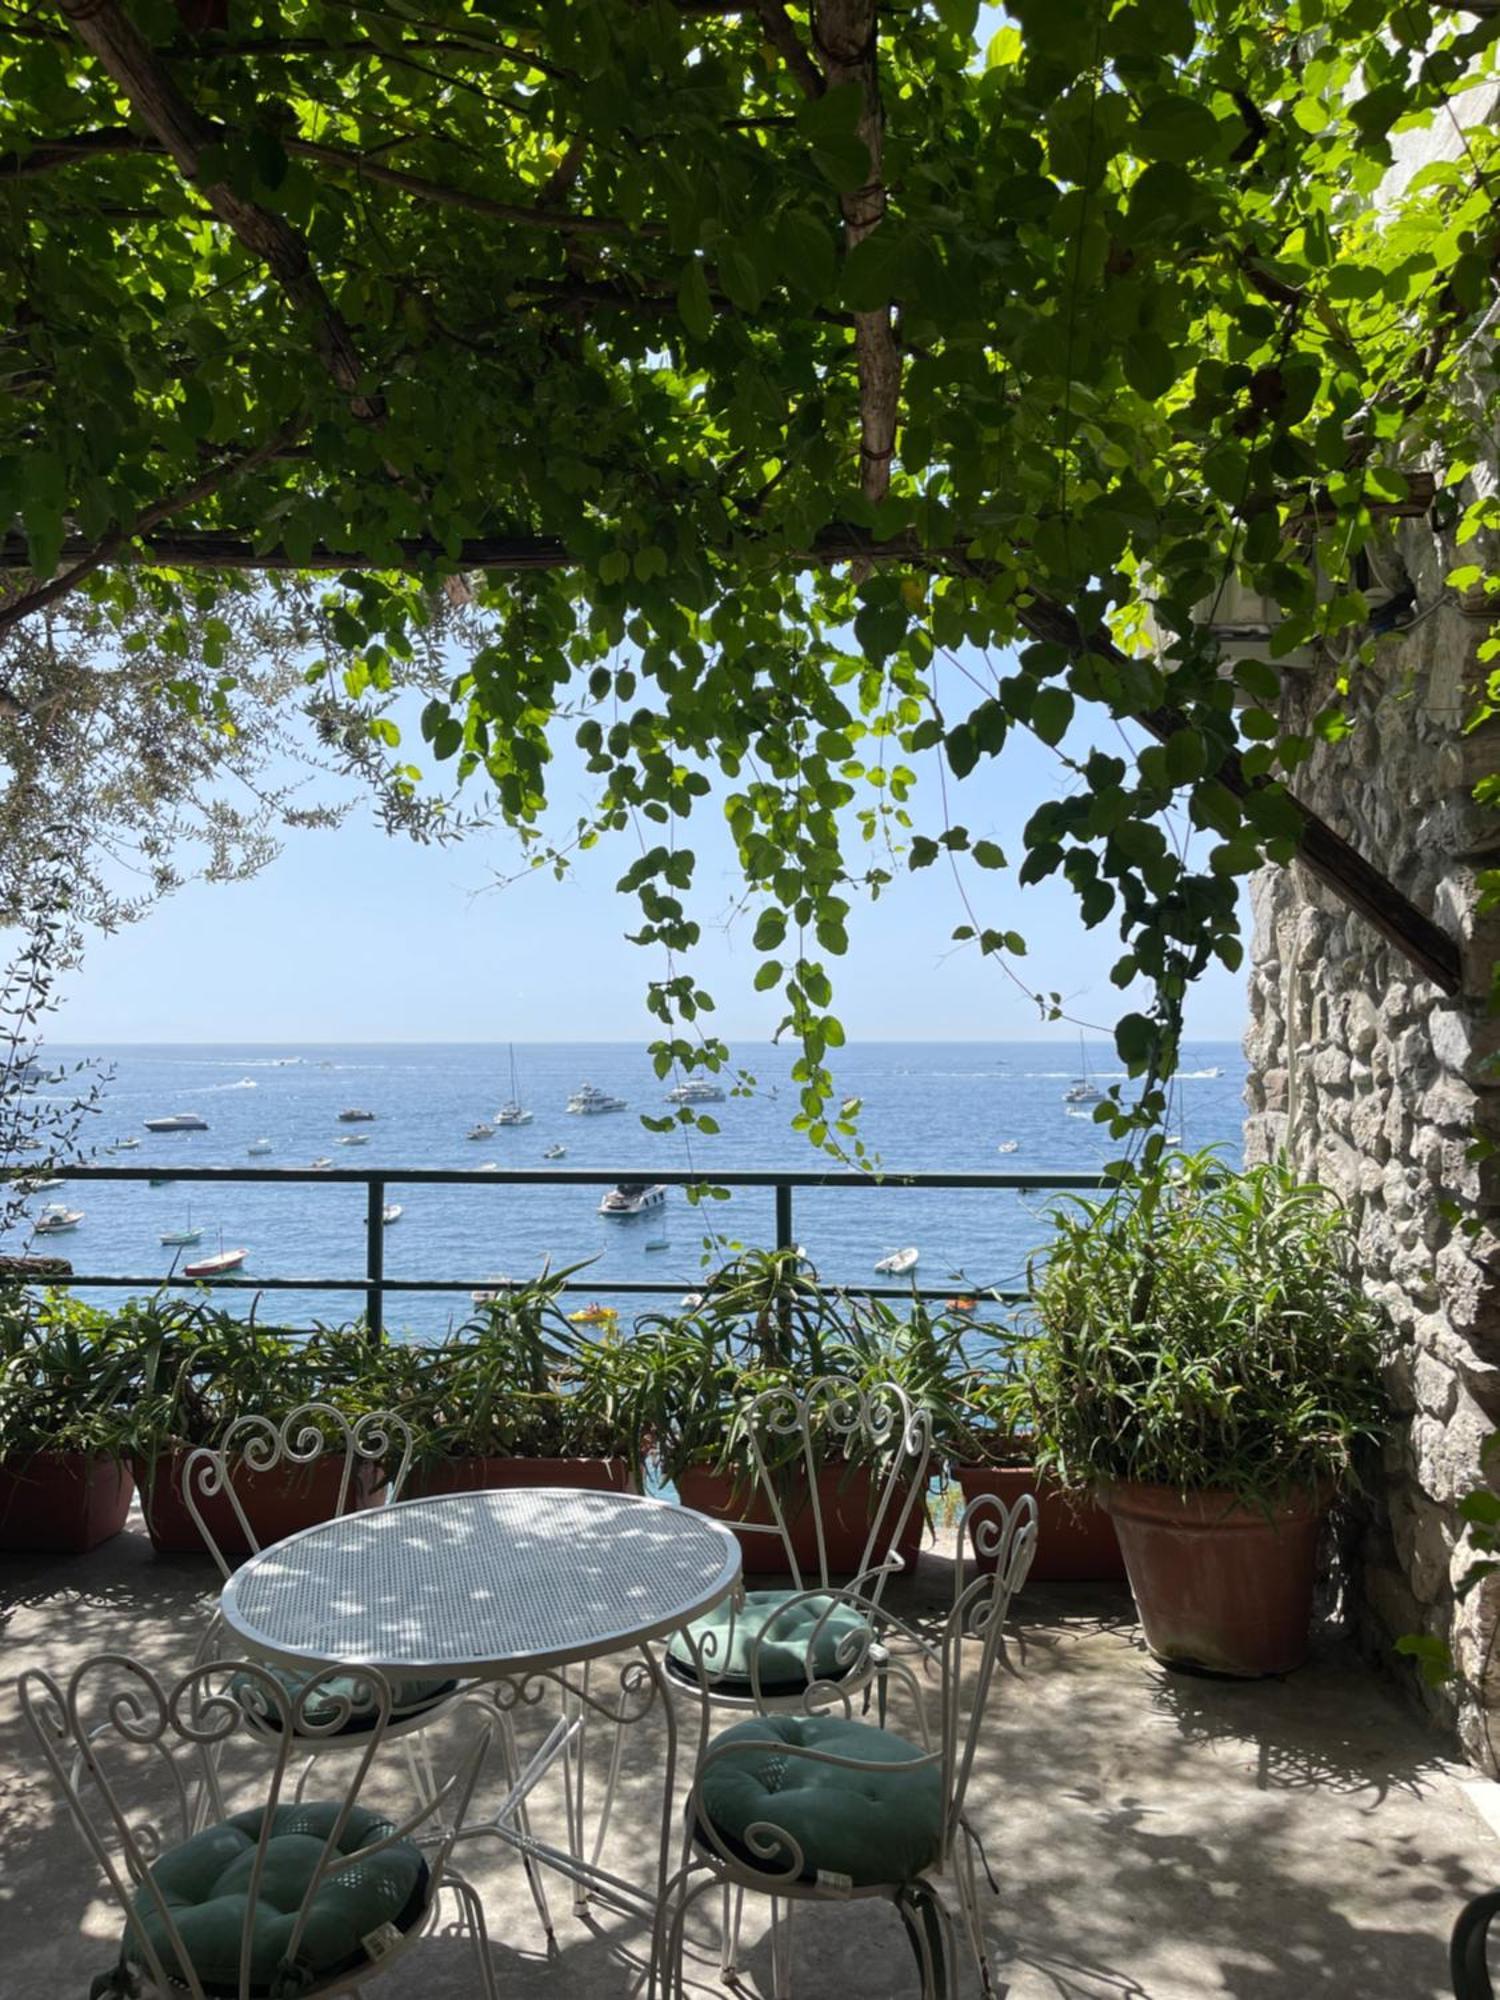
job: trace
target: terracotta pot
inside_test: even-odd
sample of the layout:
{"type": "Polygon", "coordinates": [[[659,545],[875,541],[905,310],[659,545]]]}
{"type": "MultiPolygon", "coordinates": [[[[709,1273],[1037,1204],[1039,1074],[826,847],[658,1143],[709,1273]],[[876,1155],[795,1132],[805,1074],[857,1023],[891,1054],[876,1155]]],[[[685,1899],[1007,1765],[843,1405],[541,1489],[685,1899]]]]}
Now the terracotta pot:
{"type": "Polygon", "coordinates": [[[996,1494],[1009,1509],[1025,1494],[1035,1495],[1038,1511],[1037,1548],[1028,1577],[1037,1581],[1122,1581],[1127,1574],[1112,1519],[1092,1497],[1066,1491],[1057,1482],[1029,1466],[1001,1467],[962,1465],[957,1468],[957,1476],[966,1502],[981,1494],[996,1494]]]}
{"type": "Polygon", "coordinates": [[[1099,1497],[1115,1524],[1146,1642],[1153,1655],[1164,1663],[1248,1678],[1294,1670],[1306,1658],[1323,1502],[1313,1491],[1301,1491],[1267,1511],[1240,1507],[1229,1492],[1213,1491],[1182,1495],[1165,1486],[1123,1483],[1106,1488],[1099,1497]]]}
{"type": "Polygon", "coordinates": [[[622,1458],[479,1457],[442,1459],[413,1469],[402,1492],[405,1499],[459,1492],[527,1487],[574,1488],[627,1492],[635,1490],[628,1463],[622,1458]]]}
{"type": "MultiPolygon", "coordinates": [[[[819,1499],[829,1574],[851,1576],[859,1569],[879,1495],[867,1468],[828,1464],[819,1469],[819,1499]]],[[[702,1467],[685,1469],[676,1482],[680,1503],[726,1523],[775,1523],[771,1509],[757,1488],[751,1489],[748,1478],[702,1467]]],[[[813,1511],[806,1497],[798,1505],[789,1494],[782,1501],[797,1562],[806,1583],[816,1578],[818,1570],[817,1537],[813,1511]]],[[[738,1534],[746,1575],[786,1578],[791,1574],[779,1535],[738,1534]]],[[[914,1504],[896,1547],[908,1567],[918,1558],[925,1515],[920,1498],[914,1504]]],[[[892,1500],[887,1517],[893,1525],[906,1499],[904,1491],[892,1500]]],[[[874,1561],[886,1551],[875,1550],[874,1561]]]]}
{"type": "MultiPolygon", "coordinates": [[[[230,1478],[261,1548],[336,1515],[344,1461],[341,1453],[328,1453],[304,1465],[285,1466],[268,1473],[251,1473],[241,1464],[230,1478]]],[[[206,1545],[182,1495],[182,1474],[189,1452],[175,1449],[134,1465],[147,1528],[155,1548],[161,1553],[206,1553],[206,1545]]],[[[251,1552],[228,1496],[219,1495],[198,1504],[222,1552],[229,1557],[244,1557],[251,1552]]],[[[386,1484],[379,1468],[361,1462],[351,1471],[346,1513],[374,1504],[386,1484]]]]}
{"type": "Polygon", "coordinates": [[[42,1452],[0,1463],[0,1551],[86,1552],[118,1533],[124,1526],[135,1484],[125,1463],[107,1456],[70,1452],[42,1452]]]}

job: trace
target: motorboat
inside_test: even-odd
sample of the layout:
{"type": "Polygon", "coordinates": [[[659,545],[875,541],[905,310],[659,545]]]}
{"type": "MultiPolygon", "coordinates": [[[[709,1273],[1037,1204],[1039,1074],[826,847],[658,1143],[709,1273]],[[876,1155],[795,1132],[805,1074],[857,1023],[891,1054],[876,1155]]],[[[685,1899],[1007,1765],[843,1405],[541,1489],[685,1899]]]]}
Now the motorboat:
{"type": "Polygon", "coordinates": [[[488,1286],[472,1290],[470,1296],[472,1302],[477,1305],[495,1304],[504,1301],[512,1282],[508,1274],[495,1274],[491,1279],[488,1286]]]}
{"type": "Polygon", "coordinates": [[[347,1108],[337,1113],[338,1121],[346,1123],[371,1122],[375,1120],[376,1114],[370,1110],[357,1108],[347,1108]]]}
{"type": "Polygon", "coordinates": [[[192,1278],[212,1278],[236,1269],[244,1263],[248,1255],[248,1249],[239,1248],[221,1251],[205,1259],[183,1266],[183,1275],[192,1278]]]}
{"type": "Polygon", "coordinates": [[[262,1138],[248,1144],[247,1154],[251,1156],[263,1156],[272,1153],[273,1149],[272,1142],[267,1138],[262,1138]]]}
{"type": "Polygon", "coordinates": [[[663,1236],[655,1236],[646,1240],[643,1247],[648,1252],[656,1252],[665,1251],[670,1248],[669,1238],[663,1236]]]}
{"type": "Polygon", "coordinates": [[[706,1077],[687,1078],[667,1093],[667,1102],[683,1105],[724,1102],[725,1092],[717,1083],[706,1077]]]}
{"type": "Polygon", "coordinates": [[[909,1246],[891,1252],[876,1262],[874,1268],[877,1274],[892,1276],[903,1276],[915,1269],[919,1261],[919,1249],[914,1246],[909,1246]]]}
{"type": "Polygon", "coordinates": [[[140,1149],[141,1141],[136,1136],[128,1136],[117,1139],[112,1149],[117,1152],[126,1152],[140,1149]]]}
{"type": "Polygon", "coordinates": [[[523,1105],[520,1099],[513,1045],[509,1045],[510,1097],[495,1114],[495,1125],[502,1127],[514,1127],[523,1126],[532,1122],[533,1113],[523,1105]]]}
{"type": "Polygon", "coordinates": [[[334,1164],[332,1157],[328,1156],[321,1156],[315,1159],[309,1164],[312,1170],[324,1170],[332,1168],[334,1164]]]}
{"type": "Polygon", "coordinates": [[[1017,1152],[1019,1147],[1019,1141],[1013,1139],[998,1143],[997,1152],[1003,1155],[1011,1155],[1017,1152]]]}
{"type": "Polygon", "coordinates": [[[1181,1133],[1170,1133],[1164,1136],[1163,1143],[1165,1147],[1179,1147],[1182,1142],[1181,1133]]]}
{"type": "Polygon", "coordinates": [[[495,1127],[489,1123],[481,1122],[474,1125],[465,1135],[468,1141],[482,1141],[494,1137],[495,1127]]]}
{"type": "Polygon", "coordinates": [[[605,1194],[599,1204],[598,1211],[601,1215],[615,1217],[631,1217],[664,1207],[668,1191],[665,1185],[631,1181],[619,1183],[605,1194]]]}
{"type": "Polygon", "coordinates": [[[369,1141],[368,1135],[362,1134],[349,1134],[340,1136],[337,1143],[347,1147],[368,1145],[369,1141]]]}
{"type": "Polygon", "coordinates": [[[542,1157],[546,1160],[553,1160],[560,1159],[566,1156],[567,1150],[566,1146],[559,1142],[546,1148],[542,1157]]]}
{"type": "Polygon", "coordinates": [[[159,1176],[152,1176],[149,1180],[148,1185],[152,1188],[159,1188],[171,1184],[171,1177],[159,1176]]]}
{"type": "Polygon", "coordinates": [[[598,1115],[611,1112],[622,1112],[628,1108],[626,1101],[586,1082],[570,1098],[566,1107],[568,1113],[578,1115],[598,1115]]]}
{"type": "Polygon", "coordinates": [[[37,1179],[26,1179],[18,1182],[17,1185],[27,1197],[40,1193],[51,1191],[64,1185],[63,1179],[56,1177],[46,1177],[37,1179]]]}
{"type": "Polygon", "coordinates": [[[384,1226],[389,1226],[399,1221],[405,1211],[401,1203],[386,1203],[382,1209],[382,1222],[384,1226]]]}
{"type": "Polygon", "coordinates": [[[34,1228],[36,1234],[45,1235],[72,1232],[84,1219],[84,1211],[70,1209],[63,1203],[53,1203],[47,1205],[35,1221],[34,1228]]]}
{"type": "Polygon", "coordinates": [[[145,1129],[154,1133],[169,1133],[209,1129],[208,1121],[195,1112],[185,1112],[143,1121],[145,1129]]]}
{"type": "Polygon", "coordinates": [[[680,1303],[682,1310],[695,1311],[702,1307],[704,1303],[704,1294],[697,1292],[690,1292],[682,1296],[680,1303]]]}
{"type": "Polygon", "coordinates": [[[964,1315],[972,1315],[977,1309],[978,1302],[974,1297],[962,1296],[946,1299],[945,1304],[947,1309],[953,1312],[964,1315]]]}
{"type": "Polygon", "coordinates": [[[481,1164],[477,1171],[480,1173],[496,1173],[500,1171],[499,1163],[495,1161],[489,1161],[481,1164]]]}

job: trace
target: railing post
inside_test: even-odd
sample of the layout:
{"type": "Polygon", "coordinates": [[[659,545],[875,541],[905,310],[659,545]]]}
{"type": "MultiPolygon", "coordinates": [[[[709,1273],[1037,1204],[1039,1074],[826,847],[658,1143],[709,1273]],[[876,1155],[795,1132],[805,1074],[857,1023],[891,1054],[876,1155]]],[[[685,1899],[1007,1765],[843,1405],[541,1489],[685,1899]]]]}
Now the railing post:
{"type": "Polygon", "coordinates": [[[795,1245],[793,1226],[793,1188],[788,1184],[777,1183],[775,1190],[775,1225],[776,1247],[778,1251],[791,1250],[795,1245]]]}
{"type": "Polygon", "coordinates": [[[372,1341],[378,1343],[384,1336],[384,1258],[383,1213],[385,1202],[385,1182],[378,1176],[370,1179],[367,1185],[366,1243],[366,1277],[367,1323],[372,1341]]]}

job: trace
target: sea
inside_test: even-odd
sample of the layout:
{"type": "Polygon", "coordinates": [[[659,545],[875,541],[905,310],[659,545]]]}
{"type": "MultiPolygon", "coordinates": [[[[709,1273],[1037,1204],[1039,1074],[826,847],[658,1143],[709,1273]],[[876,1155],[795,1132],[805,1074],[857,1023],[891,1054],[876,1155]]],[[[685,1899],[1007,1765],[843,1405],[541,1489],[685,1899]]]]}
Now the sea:
{"type": "MultiPolygon", "coordinates": [[[[171,1178],[179,1166],[308,1167],[317,1158],[384,1173],[401,1217],[382,1231],[388,1277],[488,1283],[576,1265],[583,1298],[635,1314],[654,1301],[611,1292],[611,1283],[656,1283],[668,1308],[736,1250],[774,1243],[774,1196],[769,1189],[734,1190],[729,1199],[693,1202],[675,1186],[657,1211],[624,1220],[599,1215],[600,1186],[401,1185],[403,1168],[592,1168],[647,1182],[658,1168],[713,1175],[716,1170],[841,1171],[790,1126],[798,1104],[791,1048],[737,1047],[722,1103],[703,1106],[720,1130],[651,1132],[640,1121],[671,1110],[644,1046],[617,1042],[514,1045],[514,1086],[532,1121],[475,1141],[465,1136],[512,1095],[512,1053],[505,1044],[259,1045],[247,1043],[44,1048],[46,1071],[86,1059],[97,1066],[98,1099],[79,1136],[78,1161],[154,1168],[166,1184],[87,1182],[34,1197],[30,1211],[67,1194],[85,1218],[70,1235],[38,1239],[33,1247],[68,1256],[78,1275],[138,1277],[142,1293],[185,1261],[244,1247],[244,1278],[362,1277],[365,1268],[365,1189],[331,1182],[197,1186],[171,1178]],[[623,1113],[569,1115],[567,1100],[586,1081],[627,1101],[623,1113]],[[205,1131],[153,1136],[145,1120],[191,1110],[208,1121],[205,1131]],[[201,1228],[197,1249],[162,1247],[162,1232],[201,1228]],[[348,1107],[375,1113],[365,1124],[339,1122],[348,1107]],[[140,1148],[112,1154],[106,1148],[133,1136],[140,1148]]],[[[1106,1042],[853,1043],[838,1053],[836,1081],[842,1100],[856,1100],[858,1134],[880,1172],[1097,1172],[1121,1152],[1089,1110],[1065,1105],[1064,1092],[1083,1074],[1102,1089],[1125,1075],[1106,1042]]],[[[1028,1260],[1044,1247],[1055,1190],[912,1190],[882,1186],[797,1189],[793,1237],[828,1284],[876,1286],[875,1263],[895,1249],[918,1249],[914,1281],[970,1297],[1023,1286],[1028,1260]]],[[[1245,1063],[1237,1043],[1187,1043],[1166,1128],[1184,1148],[1220,1147],[1228,1164],[1241,1164],[1245,1063]]],[[[305,1327],[359,1316],[359,1292],[220,1292],[219,1297],[264,1324],[305,1327]]],[[[438,1338],[473,1313],[467,1292],[388,1294],[385,1320],[393,1337],[438,1338]]],[[[128,1294],[79,1287],[100,1304],[128,1294]]],[[[19,1224],[4,1246],[19,1249],[29,1230],[19,1224]]],[[[72,1091],[72,1077],[37,1094],[72,1091]]]]}

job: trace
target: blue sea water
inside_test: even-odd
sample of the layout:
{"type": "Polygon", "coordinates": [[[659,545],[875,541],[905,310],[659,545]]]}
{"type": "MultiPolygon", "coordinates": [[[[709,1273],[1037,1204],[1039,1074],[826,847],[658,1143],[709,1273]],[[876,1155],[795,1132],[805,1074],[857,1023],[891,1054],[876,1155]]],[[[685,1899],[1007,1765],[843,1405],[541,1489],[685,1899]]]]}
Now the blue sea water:
{"type": "MultiPolygon", "coordinates": [[[[174,1166],[306,1167],[317,1157],[388,1173],[403,1216],[383,1234],[388,1276],[483,1281],[593,1260],[579,1280],[607,1303],[611,1281],[659,1281],[676,1293],[693,1289],[732,1246],[774,1242],[773,1194],[757,1188],[694,1206],[675,1188],[662,1212],[623,1221],[598,1216],[599,1187],[400,1186],[401,1168],[543,1167],[548,1146],[566,1145],[562,1168],[606,1168],[639,1179],[657,1170],[821,1169],[825,1163],[790,1126],[796,1100],[790,1049],[736,1048],[735,1062],[756,1076],[753,1091],[708,1107],[719,1133],[645,1131],[639,1117],[666,1112],[664,1085],[639,1044],[516,1045],[517,1087],[534,1120],[472,1143],[464,1135],[511,1095],[505,1045],[141,1045],[44,1051],[49,1065],[92,1056],[113,1073],[80,1139],[79,1159],[172,1171],[174,1166]],[[584,1080],[627,1099],[626,1113],[591,1117],[568,1115],[565,1102],[584,1080]],[[190,1134],[148,1135],[144,1120],[184,1110],[201,1113],[210,1129],[190,1134]],[[141,1149],[110,1156],[102,1148],[121,1136],[140,1137],[141,1149]],[[373,1124],[339,1124],[343,1107],[373,1110],[373,1124]],[[339,1145],[350,1132],[368,1134],[366,1146],[339,1145]],[[265,1138],[272,1152],[252,1158],[246,1148],[265,1138]]],[[[1062,1095],[1080,1071],[1080,1050],[1065,1043],[870,1043],[839,1052],[837,1088],[860,1101],[859,1132],[885,1171],[1097,1171],[1119,1151],[1091,1115],[1070,1115],[1062,1095]]],[[[93,1182],[70,1192],[86,1218],[75,1233],[39,1245],[68,1255],[78,1273],[165,1276],[173,1259],[245,1246],[245,1277],[361,1276],[364,1268],[364,1188],[331,1184],[203,1186],[93,1182]],[[157,1238],[189,1221],[204,1232],[200,1249],[176,1254],[157,1238]]],[[[920,1248],[919,1282],[964,1293],[1020,1282],[1028,1255],[1044,1241],[1051,1195],[1015,1191],[798,1189],[794,1234],[827,1282],[872,1285],[874,1261],[898,1245],[920,1248]]],[[[1167,1127],[1189,1148],[1219,1144],[1232,1164],[1241,1162],[1245,1065],[1237,1044],[1197,1042],[1186,1046],[1167,1127]]],[[[388,1327],[431,1338],[469,1314],[465,1294],[391,1294],[388,1327]]],[[[257,1309],[262,1322],[305,1325],[357,1315],[359,1294],[265,1293],[257,1309]]],[[[1100,1042],[1081,1058],[1101,1087],[1123,1076],[1112,1050],[1100,1042]]],[[[254,1294],[226,1293],[243,1310],[254,1294]]]]}

